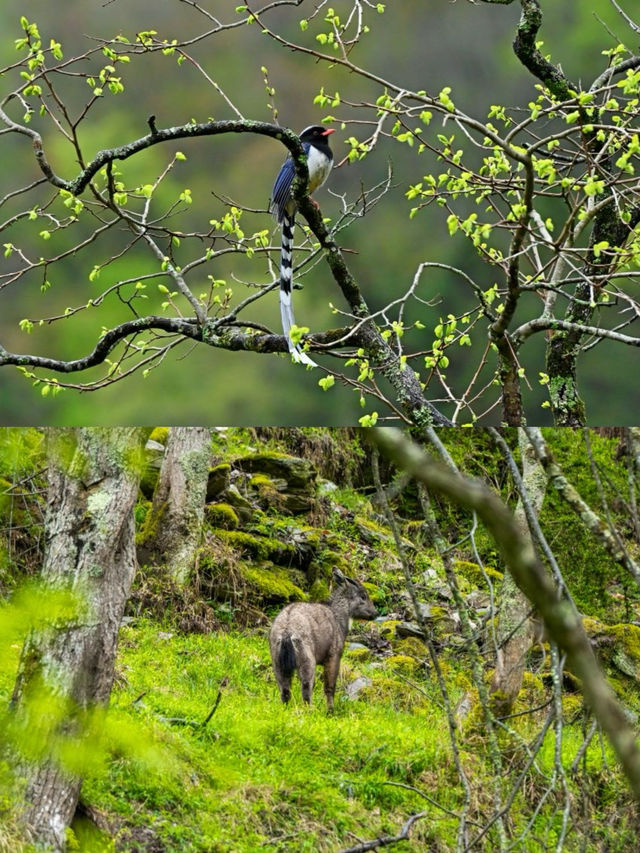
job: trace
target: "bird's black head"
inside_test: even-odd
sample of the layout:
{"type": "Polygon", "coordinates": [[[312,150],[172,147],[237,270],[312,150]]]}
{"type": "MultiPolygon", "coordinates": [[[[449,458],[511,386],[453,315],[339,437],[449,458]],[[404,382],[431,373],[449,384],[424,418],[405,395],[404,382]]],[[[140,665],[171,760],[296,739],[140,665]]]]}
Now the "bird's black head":
{"type": "Polygon", "coordinates": [[[335,128],[326,128],[322,126],[315,125],[305,128],[300,135],[301,141],[315,145],[319,147],[328,146],[328,139],[329,135],[335,132],[335,128]]]}

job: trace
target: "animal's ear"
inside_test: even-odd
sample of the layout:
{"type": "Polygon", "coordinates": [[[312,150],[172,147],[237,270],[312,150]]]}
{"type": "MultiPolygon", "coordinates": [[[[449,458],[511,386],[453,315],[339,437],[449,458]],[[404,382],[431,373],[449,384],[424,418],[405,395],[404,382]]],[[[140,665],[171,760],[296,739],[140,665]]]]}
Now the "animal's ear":
{"type": "Polygon", "coordinates": [[[333,579],[336,583],[340,584],[345,582],[348,579],[339,569],[335,568],[333,570],[333,579]]]}

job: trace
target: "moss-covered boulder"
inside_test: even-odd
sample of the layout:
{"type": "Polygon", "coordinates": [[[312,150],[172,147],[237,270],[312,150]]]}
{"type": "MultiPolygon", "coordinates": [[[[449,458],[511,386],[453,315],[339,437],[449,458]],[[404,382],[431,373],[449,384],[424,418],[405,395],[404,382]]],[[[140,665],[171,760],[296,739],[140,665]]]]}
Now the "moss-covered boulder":
{"type": "Polygon", "coordinates": [[[456,560],[453,565],[456,573],[477,586],[486,586],[486,576],[494,582],[502,580],[503,573],[490,566],[481,567],[476,563],[463,560],[456,560]]]}
{"type": "Polygon", "coordinates": [[[169,432],[169,427],[159,427],[157,426],[152,429],[148,441],[164,447],[167,443],[169,432]]]}
{"type": "Polygon", "coordinates": [[[299,584],[304,580],[295,570],[289,570],[275,565],[269,561],[265,561],[260,564],[246,564],[241,567],[241,573],[246,582],[253,587],[254,591],[259,594],[260,598],[269,603],[276,603],[303,600],[308,600],[307,596],[299,584]]]}
{"type": "Polygon", "coordinates": [[[380,526],[370,519],[359,516],[354,516],[353,523],[360,539],[368,545],[376,546],[382,542],[390,545],[394,541],[391,533],[388,528],[380,526]]]}
{"type": "Polygon", "coordinates": [[[249,455],[236,460],[234,465],[240,470],[253,475],[253,484],[261,488],[264,496],[265,490],[271,489],[272,495],[278,497],[277,506],[279,511],[295,514],[309,512],[314,504],[316,491],[317,471],[313,464],[308,460],[284,454],[262,452],[249,455]],[[256,475],[262,475],[263,480],[257,480],[256,475]],[[281,486],[284,481],[286,487],[281,486]]]}
{"type": "Polygon", "coordinates": [[[288,564],[294,555],[294,548],[281,540],[243,531],[231,530],[217,530],[215,535],[242,555],[252,557],[259,560],[269,560],[281,564],[288,564]]]}
{"type": "Polygon", "coordinates": [[[640,687],[640,627],[625,623],[608,625],[596,619],[585,618],[582,623],[593,645],[597,647],[600,656],[610,668],[614,669],[617,673],[631,679],[635,682],[636,688],[640,687]]]}
{"type": "Polygon", "coordinates": [[[273,478],[285,479],[291,489],[306,489],[310,483],[315,484],[317,477],[316,469],[309,460],[283,454],[263,452],[249,455],[237,460],[235,464],[239,469],[251,473],[263,473],[273,478]]]}
{"type": "Polygon", "coordinates": [[[286,493],[288,488],[288,484],[286,480],[281,478],[273,478],[263,473],[258,473],[251,476],[248,482],[247,487],[255,497],[257,504],[265,511],[271,508],[281,512],[286,510],[286,493]]]}
{"type": "Polygon", "coordinates": [[[409,675],[413,675],[423,668],[423,660],[404,654],[396,654],[389,657],[384,660],[384,666],[396,671],[409,675]]]}
{"type": "Polygon", "coordinates": [[[216,503],[212,504],[207,504],[205,508],[205,515],[206,523],[215,529],[216,528],[228,530],[234,530],[238,528],[240,523],[238,515],[232,506],[226,503],[216,503]]]}
{"type": "Polygon", "coordinates": [[[206,502],[209,503],[217,499],[225,490],[229,488],[230,482],[230,475],[231,467],[227,462],[214,467],[209,470],[206,493],[206,502]]]}
{"type": "Polygon", "coordinates": [[[233,508],[237,515],[241,524],[244,525],[251,523],[260,513],[259,507],[255,506],[240,492],[236,486],[232,484],[219,495],[219,501],[228,504],[233,508]]]}

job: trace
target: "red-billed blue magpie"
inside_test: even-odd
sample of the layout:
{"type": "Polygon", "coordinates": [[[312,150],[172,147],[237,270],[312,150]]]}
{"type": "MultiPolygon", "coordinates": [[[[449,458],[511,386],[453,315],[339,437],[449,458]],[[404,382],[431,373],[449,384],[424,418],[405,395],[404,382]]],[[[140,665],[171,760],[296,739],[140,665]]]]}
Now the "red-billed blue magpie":
{"type": "MultiPolygon", "coordinates": [[[[290,155],[283,165],[276,179],[272,193],[270,209],[282,227],[282,235],[280,273],[280,305],[283,331],[288,343],[289,350],[294,361],[313,366],[317,365],[290,339],[290,329],[295,323],[292,305],[292,254],[296,207],[291,191],[295,173],[294,161],[290,155]]],[[[325,182],[331,170],[333,162],[333,155],[328,143],[328,136],[334,132],[334,128],[325,128],[317,125],[306,128],[299,136],[306,155],[309,177],[307,191],[310,195],[325,182]]]]}

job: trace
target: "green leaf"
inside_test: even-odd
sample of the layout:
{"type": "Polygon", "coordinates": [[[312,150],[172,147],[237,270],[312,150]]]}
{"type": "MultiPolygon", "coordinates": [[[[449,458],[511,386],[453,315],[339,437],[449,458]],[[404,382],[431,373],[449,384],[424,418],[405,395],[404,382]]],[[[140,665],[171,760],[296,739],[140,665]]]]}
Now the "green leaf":
{"type": "Polygon", "coordinates": [[[609,249],[609,242],[605,240],[599,242],[594,244],[592,248],[594,257],[599,258],[603,250],[609,249]]]}
{"type": "Polygon", "coordinates": [[[293,344],[298,345],[302,340],[303,336],[309,333],[310,327],[293,325],[290,330],[290,338],[293,344]]]}
{"type": "Polygon", "coordinates": [[[374,427],[378,419],[378,412],[373,412],[369,415],[365,415],[359,418],[359,424],[363,427],[374,427]]]}
{"type": "Polygon", "coordinates": [[[325,391],[329,390],[335,383],[335,378],[331,375],[323,378],[318,381],[318,385],[325,391]]]}

